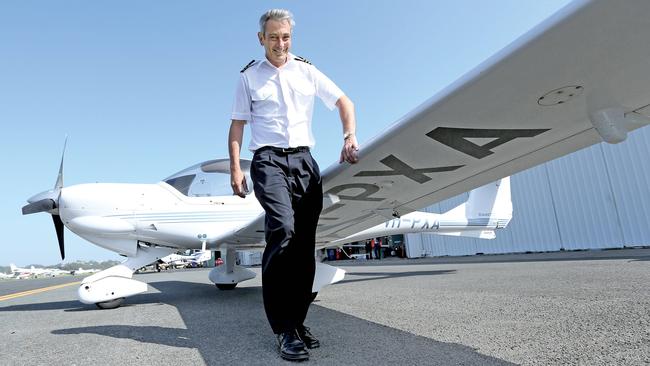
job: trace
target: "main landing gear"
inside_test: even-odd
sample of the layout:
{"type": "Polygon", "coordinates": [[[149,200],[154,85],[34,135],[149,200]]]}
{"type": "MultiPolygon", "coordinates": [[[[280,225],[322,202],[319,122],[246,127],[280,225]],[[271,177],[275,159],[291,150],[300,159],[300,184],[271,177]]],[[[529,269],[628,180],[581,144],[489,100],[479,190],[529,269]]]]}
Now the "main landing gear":
{"type": "Polygon", "coordinates": [[[209,274],[209,278],[216,286],[219,290],[233,290],[237,285],[240,282],[254,278],[257,274],[249,269],[236,266],[236,251],[233,249],[226,249],[225,260],[223,264],[212,269],[209,274]]]}

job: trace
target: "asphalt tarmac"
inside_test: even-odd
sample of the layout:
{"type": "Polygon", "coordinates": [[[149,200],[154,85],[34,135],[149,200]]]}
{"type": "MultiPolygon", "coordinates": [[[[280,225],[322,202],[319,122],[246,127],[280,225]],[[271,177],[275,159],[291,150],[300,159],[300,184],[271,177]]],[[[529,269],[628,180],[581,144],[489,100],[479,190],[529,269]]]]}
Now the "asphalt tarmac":
{"type": "MultiPolygon", "coordinates": [[[[311,308],[307,324],[321,341],[321,348],[310,351],[311,359],[302,365],[497,365],[513,364],[536,365],[637,365],[650,364],[650,249],[396,260],[335,263],[348,271],[345,281],[324,288],[311,308]]],[[[263,309],[260,278],[242,283],[233,291],[219,291],[207,278],[209,268],[134,275],[151,286],[148,292],[128,298],[121,308],[100,311],[93,305],[82,305],[76,298],[78,276],[31,280],[0,281],[0,364],[5,365],[287,365],[292,364],[279,358],[274,337],[266,321],[263,309]],[[44,288],[41,292],[30,292],[22,296],[12,294],[44,288]]]]}

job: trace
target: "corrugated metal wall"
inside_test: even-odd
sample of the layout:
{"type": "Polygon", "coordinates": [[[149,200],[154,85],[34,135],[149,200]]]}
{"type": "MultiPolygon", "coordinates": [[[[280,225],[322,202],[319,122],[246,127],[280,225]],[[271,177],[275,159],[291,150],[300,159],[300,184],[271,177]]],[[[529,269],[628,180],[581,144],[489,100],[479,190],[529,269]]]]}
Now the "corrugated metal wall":
{"type": "MultiPolygon", "coordinates": [[[[650,245],[650,151],[650,127],[644,127],[630,134],[625,142],[615,145],[601,143],[517,174],[511,177],[511,184],[514,213],[513,219],[505,230],[498,230],[496,239],[488,240],[421,234],[405,234],[407,253],[409,257],[524,252],[555,251],[563,249],[613,248],[627,246],[650,245]]],[[[465,201],[469,194],[465,193],[430,207],[425,211],[442,213],[465,201]]]]}

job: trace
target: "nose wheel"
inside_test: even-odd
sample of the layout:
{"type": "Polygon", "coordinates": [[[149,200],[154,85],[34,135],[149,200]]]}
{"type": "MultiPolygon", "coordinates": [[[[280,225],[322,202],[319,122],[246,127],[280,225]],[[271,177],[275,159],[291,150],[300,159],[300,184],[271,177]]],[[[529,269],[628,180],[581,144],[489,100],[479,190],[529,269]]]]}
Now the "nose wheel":
{"type": "Polygon", "coordinates": [[[113,300],[102,302],[95,303],[96,306],[101,309],[113,309],[119,307],[124,302],[125,298],[123,296],[122,298],[118,298],[113,300]]]}
{"type": "Polygon", "coordinates": [[[229,284],[215,284],[218,289],[221,290],[232,290],[236,287],[237,283],[231,283],[229,284]]]}

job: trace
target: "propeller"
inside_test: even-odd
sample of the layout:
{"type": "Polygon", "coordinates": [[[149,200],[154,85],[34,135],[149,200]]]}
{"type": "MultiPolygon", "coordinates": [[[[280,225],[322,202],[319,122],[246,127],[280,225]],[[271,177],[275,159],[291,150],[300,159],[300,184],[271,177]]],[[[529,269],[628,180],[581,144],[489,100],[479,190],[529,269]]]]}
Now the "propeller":
{"type": "Polygon", "coordinates": [[[56,233],[62,260],[65,258],[64,241],[64,224],[59,215],[59,200],[62,188],[63,188],[63,164],[66,146],[67,144],[67,136],[64,143],[64,145],[57,180],[53,189],[42,192],[28,199],[29,204],[22,207],[22,214],[24,215],[42,212],[47,212],[51,214],[56,233]]]}
{"type": "Polygon", "coordinates": [[[55,229],[57,236],[60,252],[62,260],[65,258],[64,241],[64,225],[59,215],[52,215],[53,222],[55,227],[55,229]]]}

